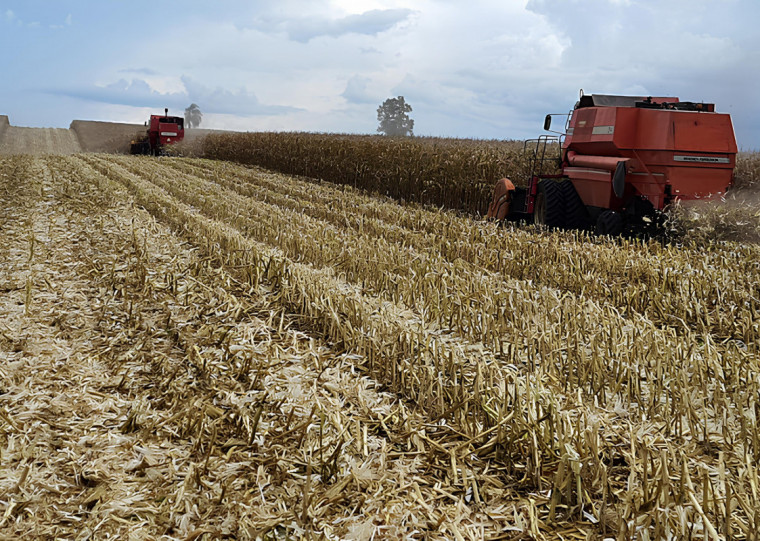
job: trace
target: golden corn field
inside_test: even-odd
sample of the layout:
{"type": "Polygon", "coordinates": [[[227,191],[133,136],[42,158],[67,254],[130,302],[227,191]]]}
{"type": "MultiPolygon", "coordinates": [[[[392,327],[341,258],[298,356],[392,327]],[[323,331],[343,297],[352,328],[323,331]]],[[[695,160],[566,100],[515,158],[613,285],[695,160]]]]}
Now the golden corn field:
{"type": "MultiPolygon", "coordinates": [[[[222,161],[79,154],[69,156],[0,156],[1,251],[0,412],[0,532],[7,538],[256,539],[760,539],[760,244],[721,239],[757,240],[760,220],[751,203],[680,209],[679,242],[627,240],[495,225],[448,210],[432,210],[359,191],[345,175],[332,185],[222,161]]],[[[376,186],[356,180],[359,187],[381,192],[389,174],[400,179],[390,195],[416,201],[435,193],[476,204],[491,186],[453,193],[460,156],[455,149],[440,178],[428,176],[432,161],[416,170],[391,152],[399,170],[385,172],[383,161],[370,166],[376,186]]],[[[321,178],[338,173],[314,154],[308,169],[289,172],[321,178]]],[[[757,179],[756,160],[745,156],[739,171],[747,187],[757,179]]],[[[217,157],[247,161],[250,148],[217,157]]],[[[483,159],[484,179],[500,167],[483,159]]],[[[344,149],[347,154],[372,153],[358,146],[344,149]]],[[[221,136],[208,136],[208,150],[221,136]]]]}
{"type": "MultiPolygon", "coordinates": [[[[485,215],[495,181],[505,176],[518,185],[524,185],[529,175],[529,156],[535,146],[519,141],[481,140],[425,137],[411,137],[392,138],[381,136],[334,134],[264,132],[244,133],[211,133],[200,142],[190,145],[195,155],[258,166],[288,174],[304,176],[352,186],[397,199],[461,211],[475,215],[485,215]]],[[[740,153],[737,159],[735,186],[741,190],[756,187],[760,181],[760,161],[756,153],[740,153]]],[[[554,153],[549,146],[548,158],[554,153]]],[[[544,173],[552,173],[548,166],[544,173]]]]}
{"type": "Polygon", "coordinates": [[[527,161],[521,141],[490,141],[442,138],[391,138],[380,136],[258,132],[254,133],[224,133],[212,134],[203,139],[201,153],[205,157],[261,166],[287,174],[304,176],[352,186],[398,199],[485,215],[495,181],[505,175],[516,179],[525,177],[527,161]]]}

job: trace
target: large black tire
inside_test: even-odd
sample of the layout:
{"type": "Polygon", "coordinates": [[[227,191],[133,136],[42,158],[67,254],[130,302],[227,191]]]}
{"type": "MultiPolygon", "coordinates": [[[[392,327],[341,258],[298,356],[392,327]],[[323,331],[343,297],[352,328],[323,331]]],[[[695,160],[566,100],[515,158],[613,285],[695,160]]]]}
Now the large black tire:
{"type": "Polygon", "coordinates": [[[604,235],[617,236],[621,234],[623,230],[624,222],[622,214],[611,210],[604,210],[598,217],[595,230],[597,235],[604,235]]]}
{"type": "Polygon", "coordinates": [[[565,220],[565,227],[572,229],[581,229],[586,228],[589,224],[589,216],[588,211],[574,186],[570,180],[565,180],[559,183],[560,188],[564,202],[565,220]]]}
{"type": "Polygon", "coordinates": [[[560,228],[565,226],[565,207],[564,200],[560,183],[552,179],[545,179],[540,181],[537,196],[535,203],[533,216],[535,224],[551,228],[560,228]]]}

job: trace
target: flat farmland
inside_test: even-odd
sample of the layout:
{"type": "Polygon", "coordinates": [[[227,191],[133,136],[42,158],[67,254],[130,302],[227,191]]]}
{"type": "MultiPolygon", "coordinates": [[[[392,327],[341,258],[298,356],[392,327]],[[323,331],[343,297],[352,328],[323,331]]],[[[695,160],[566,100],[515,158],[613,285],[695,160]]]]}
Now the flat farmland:
{"type": "Polygon", "coordinates": [[[82,150],[74,133],[67,129],[53,128],[31,128],[12,126],[5,126],[3,131],[0,131],[0,153],[9,155],[22,154],[73,154],[82,150]]]}
{"type": "MultiPolygon", "coordinates": [[[[83,151],[90,152],[128,154],[131,141],[137,137],[145,134],[147,128],[141,124],[135,124],[95,121],[73,120],[69,128],[76,136],[80,142],[83,151]]],[[[191,146],[204,137],[217,131],[213,130],[195,128],[185,130],[185,145],[191,146]]]]}
{"type": "Polygon", "coordinates": [[[760,249],[755,243],[639,241],[507,227],[364,194],[350,187],[302,179],[220,161],[78,154],[0,157],[0,233],[2,239],[0,365],[1,532],[6,536],[207,539],[225,538],[428,539],[656,539],[663,538],[756,539],[760,529],[758,471],[760,395],[760,249]]]}
{"type": "MultiPolygon", "coordinates": [[[[0,114],[0,155],[17,155],[21,154],[36,155],[52,154],[57,155],[73,154],[79,152],[90,152],[128,154],[131,141],[146,132],[146,126],[139,124],[78,120],[72,121],[69,129],[53,128],[31,128],[10,125],[8,117],[0,114]]],[[[203,138],[212,133],[223,133],[216,130],[202,129],[187,129],[185,135],[185,148],[189,151],[199,145],[203,138]]]]}

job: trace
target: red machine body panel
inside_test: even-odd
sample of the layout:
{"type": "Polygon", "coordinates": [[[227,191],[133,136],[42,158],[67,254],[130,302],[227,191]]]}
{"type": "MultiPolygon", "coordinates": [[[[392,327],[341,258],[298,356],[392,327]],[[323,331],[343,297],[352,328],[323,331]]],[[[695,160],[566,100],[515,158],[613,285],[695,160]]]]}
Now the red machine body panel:
{"type": "Polygon", "coordinates": [[[159,148],[166,145],[175,143],[183,140],[184,136],[184,119],[181,117],[172,117],[161,115],[150,115],[148,131],[151,148],[159,148]]]}
{"type": "Polygon", "coordinates": [[[673,200],[709,199],[722,196],[731,185],[737,149],[732,123],[729,114],[715,113],[713,104],[682,103],[676,97],[650,98],[615,96],[583,96],[571,116],[563,146],[563,172],[572,182],[585,205],[606,209],[621,210],[631,198],[638,196],[651,202],[655,209],[661,210],[673,200]],[[625,163],[624,193],[618,198],[613,188],[613,175],[620,161],[625,163]]]}
{"type": "Polygon", "coordinates": [[[184,117],[168,116],[168,108],[165,108],[164,115],[151,115],[149,119],[146,123],[147,129],[145,133],[133,139],[130,145],[130,154],[155,155],[159,155],[165,152],[165,146],[174,144],[184,139],[184,117]]]}

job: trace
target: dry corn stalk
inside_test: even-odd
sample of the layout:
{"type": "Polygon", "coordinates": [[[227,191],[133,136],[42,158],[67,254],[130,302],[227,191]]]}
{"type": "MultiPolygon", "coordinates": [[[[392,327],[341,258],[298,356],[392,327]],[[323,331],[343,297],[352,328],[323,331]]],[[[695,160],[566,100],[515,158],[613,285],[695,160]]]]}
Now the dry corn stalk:
{"type": "Polygon", "coordinates": [[[159,219],[174,226],[226,268],[253,283],[269,282],[287,306],[310,317],[333,341],[367,358],[373,373],[436,417],[449,420],[463,435],[452,456],[452,468],[472,455],[502,463],[528,487],[552,490],[546,509],[553,521],[570,514],[584,520],[585,513],[627,535],[644,528],[652,534],[696,532],[748,539],[755,530],[757,430],[758,367],[754,299],[745,292],[757,283],[757,252],[751,247],[716,245],[707,253],[638,243],[611,243],[563,234],[541,235],[517,230],[509,247],[491,242],[501,237],[497,229],[451,215],[372,202],[358,193],[310,184],[297,186],[289,179],[203,162],[154,161],[90,157],[71,165],[92,182],[105,188],[117,180],[159,219]],[[747,286],[734,293],[720,291],[711,281],[726,284],[732,275],[747,286]],[[648,294],[648,304],[625,295],[632,284],[648,294]],[[735,306],[745,311],[721,314],[735,306]],[[288,202],[291,189],[299,204],[288,202]]]}

